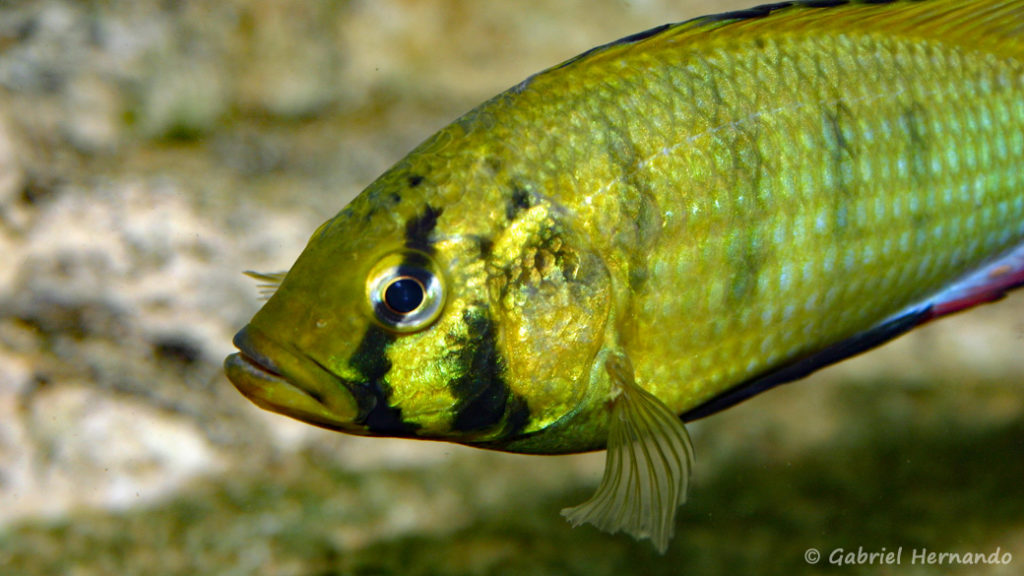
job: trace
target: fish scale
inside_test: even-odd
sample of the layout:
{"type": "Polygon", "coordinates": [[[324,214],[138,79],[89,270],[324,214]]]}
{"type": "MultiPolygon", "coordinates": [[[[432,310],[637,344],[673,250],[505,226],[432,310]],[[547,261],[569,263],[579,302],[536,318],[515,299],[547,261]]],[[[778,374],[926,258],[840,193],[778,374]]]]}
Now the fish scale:
{"type": "Polygon", "coordinates": [[[572,522],[649,539],[663,552],[672,534],[675,509],[684,501],[694,454],[683,421],[703,417],[885,342],[925,322],[999,297],[1024,283],[1024,0],[894,0],[788,2],[663,26],[596,48],[529,78],[464,115],[416,148],[316,232],[288,274],[256,275],[280,286],[234,341],[240,351],[226,359],[227,375],[240,391],[261,406],[325,428],[357,434],[445,440],[512,452],[555,454],[608,448],[605,473],[593,499],[562,512],[572,522]]]}
{"type": "Polygon", "coordinates": [[[709,66],[717,71],[716,85],[736,94],[747,90],[764,96],[758,99],[728,99],[711,114],[695,106],[689,117],[719,117],[719,124],[734,127],[687,137],[688,147],[666,139],[651,166],[661,161],[661,170],[646,177],[649,188],[663,192],[657,203],[665,210],[688,217],[665,221],[660,243],[651,256],[655,268],[666,270],[636,295],[639,327],[634,362],[662,400],[681,408],[741,379],[751,376],[825,341],[839,341],[868,323],[875,323],[1022,240],[1021,211],[1008,202],[1019,196],[1014,159],[1004,154],[1021,132],[1023,120],[1014,104],[1023,69],[1013,60],[995,68],[989,57],[959,54],[959,49],[866,39],[863,47],[848,38],[787,40],[784,48],[806,54],[853,53],[872,57],[846,59],[835,65],[835,79],[862,77],[863,62],[903,74],[880,78],[883,84],[801,86],[795,81],[821,66],[813,57],[800,58],[789,83],[777,82],[771,91],[753,90],[751,68],[775,68],[779,43],[757,42],[757,54],[733,49],[709,66]],[[728,186],[729,195],[705,192],[724,189],[714,180],[704,188],[691,177],[685,190],[650,183],[660,174],[700,173],[690,167],[710,164],[712,174],[737,173],[735,133],[766,133],[748,144],[763,161],[756,178],[747,177],[740,193],[728,186]],[[758,270],[750,295],[731,300],[740,268],[758,270]],[[730,257],[730,246],[760,238],[756,263],[730,257]],[[816,327],[816,342],[808,346],[802,328],[822,316],[834,318],[830,325],[816,327]],[[834,103],[851,121],[834,132],[827,107],[834,103]],[[661,336],[651,330],[663,318],[687,319],[685,331],[669,325],[661,336]],[[1002,110],[1003,123],[978,122],[990,110],[1002,110]],[[700,390],[673,385],[679,378],[705,384],[700,390]],[[792,303],[810,300],[822,303],[813,309],[792,308],[792,303]],[[712,285],[680,286],[684,278],[698,278],[712,285]],[[796,269],[811,270],[799,283],[791,280],[796,269]],[[748,239],[736,237],[737,220],[742,221],[748,239]],[[723,363],[692,362],[718,355],[723,363]],[[722,331],[735,333],[733,341],[722,341],[722,331]],[[764,314],[744,314],[742,308],[768,311],[764,314]],[[745,61],[744,68],[729,64],[732,58],[745,61]],[[703,240],[698,246],[687,241],[693,235],[703,240]],[[689,197],[700,199],[686,210],[689,197]],[[826,267],[829,254],[838,262],[826,267]],[[713,155],[711,162],[693,156],[713,155]],[[751,346],[757,340],[775,345],[751,346]],[[717,318],[727,318],[725,331],[717,318]]]}

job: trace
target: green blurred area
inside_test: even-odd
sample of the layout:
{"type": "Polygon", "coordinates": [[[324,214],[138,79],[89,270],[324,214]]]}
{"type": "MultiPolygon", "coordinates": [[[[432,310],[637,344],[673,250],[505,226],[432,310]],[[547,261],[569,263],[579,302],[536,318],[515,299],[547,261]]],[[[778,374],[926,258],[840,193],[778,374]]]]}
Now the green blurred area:
{"type": "MultiPolygon", "coordinates": [[[[5,574],[279,574],[310,575],[386,574],[419,575],[496,574],[793,574],[798,573],[1015,574],[1024,558],[1024,462],[1018,457],[1024,447],[1024,416],[1019,412],[987,420],[964,416],[981,410],[1008,390],[996,384],[911,388],[864,382],[851,384],[829,394],[821,409],[841,414],[829,439],[791,454],[785,449],[785,433],[771,419],[788,417],[780,412],[765,417],[756,400],[704,424],[697,439],[698,457],[724,443],[717,432],[747,425],[760,431],[761,440],[746,446],[720,446],[728,456],[699,460],[695,487],[677,522],[677,535],[665,557],[657,555],[648,543],[602,534],[590,528],[571,529],[556,512],[589,496],[590,485],[567,487],[530,481],[543,474],[559,474],[558,458],[528,457],[461,450],[442,466],[357,473],[310,450],[288,455],[267,468],[255,468],[201,482],[164,505],[118,513],[83,512],[58,522],[21,524],[0,537],[0,566],[5,574]],[[991,554],[997,550],[1013,554],[1010,565],[944,566],[911,564],[913,550],[991,554]],[[837,549],[858,550],[904,549],[900,566],[834,566],[827,559],[837,549]],[[382,516],[435,514],[424,528],[387,536],[377,529],[382,516]],[[809,564],[803,555],[812,547],[823,553],[819,564],[809,564]],[[457,500],[457,506],[430,504],[457,500]]],[[[779,394],[799,393],[804,383],[779,394]]]]}

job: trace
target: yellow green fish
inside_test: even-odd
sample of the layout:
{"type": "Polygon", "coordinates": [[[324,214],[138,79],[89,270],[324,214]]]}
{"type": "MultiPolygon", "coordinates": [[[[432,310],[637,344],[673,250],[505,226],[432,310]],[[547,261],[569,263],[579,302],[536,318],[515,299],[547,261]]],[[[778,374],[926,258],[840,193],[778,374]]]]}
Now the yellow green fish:
{"type": "Polygon", "coordinates": [[[675,509],[684,501],[693,455],[684,424],[879,344],[931,319],[999,297],[1024,279],[1024,1],[974,0],[824,1],[780,3],[658,27],[606,44],[529,78],[476,108],[422,143],[313,234],[303,253],[285,276],[263,275],[277,290],[234,341],[240,351],[226,359],[227,376],[241,392],[261,407],[319,426],[353,434],[445,440],[491,449],[548,455],[608,448],[605,476],[592,500],[563,512],[570,521],[650,539],[663,552],[673,534],[675,509]]]}

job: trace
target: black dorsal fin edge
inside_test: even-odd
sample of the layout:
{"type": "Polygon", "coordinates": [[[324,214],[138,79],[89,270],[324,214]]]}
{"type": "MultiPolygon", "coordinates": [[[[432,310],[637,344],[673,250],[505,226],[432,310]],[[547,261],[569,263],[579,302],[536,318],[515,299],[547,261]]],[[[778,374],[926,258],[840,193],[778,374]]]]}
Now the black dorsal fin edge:
{"type": "MultiPolygon", "coordinates": [[[[690,26],[698,27],[703,25],[722,24],[767,17],[780,10],[793,7],[818,8],[826,9],[851,4],[888,4],[907,0],[793,0],[764,4],[748,8],[695,17],[684,21],[659,25],[589,49],[553,67],[547,71],[563,68],[597,53],[614,47],[638,43],[679,27],[690,26]]],[[[529,79],[516,88],[523,88],[531,80],[529,79]]]]}

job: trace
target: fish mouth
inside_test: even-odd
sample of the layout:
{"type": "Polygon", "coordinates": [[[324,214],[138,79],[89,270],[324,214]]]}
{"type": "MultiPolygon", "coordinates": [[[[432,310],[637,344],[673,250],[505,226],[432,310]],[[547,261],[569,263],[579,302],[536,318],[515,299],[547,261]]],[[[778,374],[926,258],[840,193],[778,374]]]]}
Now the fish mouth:
{"type": "Polygon", "coordinates": [[[236,334],[232,342],[240,351],[225,358],[224,366],[227,377],[241,394],[261,408],[332,430],[355,431],[360,428],[354,421],[358,416],[358,406],[347,385],[316,362],[275,343],[249,325],[236,334]]]}
{"type": "Polygon", "coordinates": [[[249,376],[277,384],[287,384],[280,370],[270,358],[254,349],[251,342],[249,328],[246,327],[235,335],[232,343],[241,351],[228,357],[227,363],[233,366],[240,363],[239,368],[246,371],[249,376]]]}

